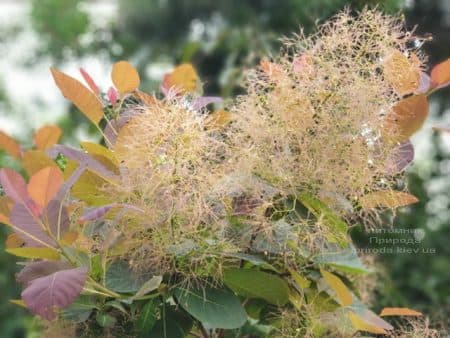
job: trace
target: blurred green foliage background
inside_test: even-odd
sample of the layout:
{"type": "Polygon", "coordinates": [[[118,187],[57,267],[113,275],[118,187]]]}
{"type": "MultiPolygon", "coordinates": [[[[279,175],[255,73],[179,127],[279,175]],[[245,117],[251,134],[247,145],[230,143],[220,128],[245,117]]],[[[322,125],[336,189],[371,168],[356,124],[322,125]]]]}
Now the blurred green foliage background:
{"type": "MultiPolygon", "coordinates": [[[[299,31],[302,26],[306,34],[313,31],[316,25],[348,5],[353,11],[368,6],[376,6],[388,13],[404,12],[409,29],[418,24],[416,32],[421,35],[431,34],[434,39],[423,47],[430,57],[430,64],[434,64],[450,56],[450,2],[446,0],[232,0],[222,1],[200,0],[138,0],[94,1],[72,0],[33,0],[0,4],[4,17],[22,8],[22,18],[9,25],[0,25],[0,44],[5,50],[14,46],[14,40],[31,34],[33,42],[19,60],[5,58],[0,64],[0,113],[0,129],[29,142],[32,127],[53,120],[65,130],[65,141],[74,143],[84,135],[89,135],[88,125],[81,114],[68,113],[58,100],[56,107],[38,96],[25,103],[11,97],[11,77],[5,76],[11,63],[25,71],[26,81],[13,81],[14,93],[20,93],[24,86],[39,87],[44,77],[51,78],[47,68],[53,65],[72,71],[75,64],[94,72],[97,67],[108,70],[113,61],[125,58],[135,64],[142,75],[144,90],[156,90],[163,73],[176,63],[193,62],[205,84],[205,94],[219,94],[226,98],[241,92],[239,85],[245,68],[255,65],[263,55],[275,55],[280,45],[279,38],[299,31]],[[40,115],[31,117],[29,101],[40,115]],[[59,115],[51,115],[51,110],[61,110],[59,115]]],[[[401,212],[395,219],[396,227],[403,229],[419,229],[422,248],[435,248],[436,254],[383,254],[378,257],[385,271],[378,283],[374,307],[378,309],[384,306],[406,306],[423,311],[437,324],[447,328],[450,311],[450,247],[447,242],[450,237],[450,140],[431,131],[430,124],[450,125],[450,91],[446,89],[432,99],[433,113],[428,127],[415,139],[417,160],[409,175],[411,192],[420,198],[421,202],[401,212]]],[[[35,323],[19,308],[9,303],[8,299],[20,297],[20,291],[13,279],[17,266],[13,257],[3,253],[6,229],[0,228],[0,337],[24,337],[33,335],[35,323]]],[[[41,93],[59,99],[57,87],[43,88],[41,93]]],[[[358,238],[361,246],[370,246],[370,234],[359,233],[358,238]]],[[[14,166],[13,160],[0,153],[0,166],[14,166]]]]}

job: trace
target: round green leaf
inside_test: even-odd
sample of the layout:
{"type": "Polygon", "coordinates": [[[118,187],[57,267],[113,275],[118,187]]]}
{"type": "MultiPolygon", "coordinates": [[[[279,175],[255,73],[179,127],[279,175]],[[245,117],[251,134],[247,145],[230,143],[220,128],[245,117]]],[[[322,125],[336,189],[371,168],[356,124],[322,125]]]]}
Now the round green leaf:
{"type": "Polygon", "coordinates": [[[276,275],[257,270],[247,269],[233,269],[224,271],[224,282],[227,286],[238,294],[245,297],[252,298],[258,298],[263,299],[269,303],[277,305],[283,305],[287,303],[289,299],[289,288],[287,283],[281,278],[276,275]]]}
{"type": "Polygon", "coordinates": [[[239,298],[227,290],[207,288],[201,289],[193,289],[187,290],[179,288],[175,290],[175,295],[180,305],[190,314],[201,322],[205,327],[210,328],[235,329],[244,325],[247,320],[247,315],[240,302],[239,298]]]}

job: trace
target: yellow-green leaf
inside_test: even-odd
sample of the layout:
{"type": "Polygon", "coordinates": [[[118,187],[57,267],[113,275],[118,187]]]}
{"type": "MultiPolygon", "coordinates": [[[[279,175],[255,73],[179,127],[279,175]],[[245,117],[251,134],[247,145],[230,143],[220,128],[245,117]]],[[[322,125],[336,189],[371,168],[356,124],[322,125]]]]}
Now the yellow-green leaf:
{"type": "Polygon", "coordinates": [[[386,307],[381,311],[380,316],[421,316],[424,315],[420,312],[407,308],[390,307],[386,307]]]}
{"type": "Polygon", "coordinates": [[[55,196],[59,190],[64,181],[63,175],[60,170],[56,167],[47,167],[39,171],[31,177],[27,187],[29,195],[39,206],[45,207],[55,196]]]}
{"type": "Polygon", "coordinates": [[[98,124],[103,117],[103,109],[102,104],[94,94],[81,83],[77,80],[53,68],[51,68],[52,75],[56,84],[61,91],[65,98],[69,100],[90,120],[95,124],[98,124]]]}
{"type": "Polygon", "coordinates": [[[26,305],[22,299],[13,299],[9,300],[10,303],[20,306],[24,308],[26,308],[26,305]]]}
{"type": "Polygon", "coordinates": [[[42,150],[29,150],[24,153],[22,160],[22,165],[27,173],[31,177],[40,170],[47,167],[57,167],[56,163],[42,150]]]}
{"type": "Polygon", "coordinates": [[[302,289],[308,288],[310,286],[311,282],[311,281],[300,275],[298,272],[291,268],[288,268],[288,270],[296,284],[302,289]]]}
{"type": "Polygon", "coordinates": [[[196,92],[198,85],[198,81],[199,79],[196,71],[191,64],[182,64],[177,67],[170,73],[165,75],[163,80],[162,85],[167,91],[173,88],[179,93],[183,93],[196,92]]]}
{"type": "Polygon", "coordinates": [[[320,271],[324,279],[328,285],[335,293],[338,299],[342,306],[348,306],[352,304],[353,302],[351,293],[348,289],[346,285],[342,282],[340,278],[333,274],[322,269],[320,271]]]}
{"type": "Polygon", "coordinates": [[[447,59],[447,60],[440,63],[433,68],[431,74],[431,78],[432,86],[435,87],[439,86],[444,85],[450,82],[450,58],[447,59]]]}
{"type": "Polygon", "coordinates": [[[44,247],[25,247],[21,248],[16,248],[6,249],[5,251],[15,256],[25,258],[35,259],[39,259],[58,260],[60,257],[60,253],[56,250],[52,248],[44,247]]]}
{"type": "Polygon", "coordinates": [[[428,115],[429,109],[428,98],[424,95],[414,95],[400,101],[396,104],[392,110],[386,117],[383,134],[389,140],[399,142],[407,140],[411,136],[421,128],[428,115]]]}
{"type": "Polygon", "coordinates": [[[352,312],[348,312],[348,316],[351,321],[354,328],[360,331],[363,331],[378,334],[387,334],[386,330],[382,328],[368,323],[356,314],[352,312]]]}
{"type": "Polygon", "coordinates": [[[112,70],[111,77],[114,85],[121,95],[135,91],[140,85],[140,80],[139,75],[135,68],[129,63],[125,61],[119,61],[114,64],[112,70]]]}
{"type": "Polygon", "coordinates": [[[414,196],[410,194],[405,192],[388,190],[383,190],[370,193],[361,197],[360,199],[360,203],[363,208],[368,209],[379,207],[395,208],[412,204],[417,203],[418,199],[414,196]]]}
{"type": "Polygon", "coordinates": [[[42,150],[48,149],[58,142],[58,141],[62,134],[62,132],[60,128],[56,126],[50,125],[46,126],[44,126],[37,130],[35,134],[34,135],[34,142],[37,148],[37,149],[42,150]]]}
{"type": "Polygon", "coordinates": [[[114,153],[110,150],[107,148],[96,143],[86,142],[80,142],[81,147],[89,154],[94,156],[97,155],[105,158],[109,160],[110,163],[117,167],[119,164],[114,153]]]}

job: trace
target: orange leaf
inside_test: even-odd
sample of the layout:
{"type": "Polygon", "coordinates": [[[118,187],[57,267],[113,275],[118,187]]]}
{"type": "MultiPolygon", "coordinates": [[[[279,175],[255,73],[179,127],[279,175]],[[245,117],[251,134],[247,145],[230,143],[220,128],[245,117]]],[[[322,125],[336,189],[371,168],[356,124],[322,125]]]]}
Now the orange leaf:
{"type": "Polygon", "coordinates": [[[18,248],[24,245],[25,243],[16,233],[12,233],[8,235],[6,240],[5,245],[7,249],[16,248],[18,248]]]}
{"type": "Polygon", "coordinates": [[[52,75],[56,84],[61,91],[65,98],[69,100],[90,120],[95,124],[98,124],[103,117],[103,109],[102,104],[93,93],[77,80],[53,68],[51,68],[52,75]]]}
{"type": "Polygon", "coordinates": [[[57,167],[56,163],[42,150],[31,150],[24,153],[22,161],[22,165],[30,177],[40,170],[44,168],[52,166],[57,167]]]}
{"type": "Polygon", "coordinates": [[[62,132],[60,128],[56,126],[52,126],[48,125],[50,126],[44,126],[37,130],[34,136],[34,142],[38,150],[44,150],[49,148],[56,144],[61,136],[62,132]]]}
{"type": "Polygon", "coordinates": [[[21,149],[19,144],[12,138],[6,134],[4,132],[0,131],[0,149],[1,149],[5,150],[8,154],[16,158],[20,159],[21,155],[21,149]]]}
{"type": "Polygon", "coordinates": [[[420,63],[416,56],[417,62],[411,62],[404,54],[397,50],[395,50],[387,57],[384,63],[384,75],[386,79],[392,86],[395,92],[401,96],[411,93],[420,86],[420,63]]]}
{"type": "Polygon", "coordinates": [[[429,108],[428,103],[428,98],[424,95],[414,95],[416,96],[411,96],[398,102],[390,113],[386,118],[384,127],[385,129],[385,136],[394,141],[402,141],[406,140],[417,131],[421,128],[428,115],[429,108]]]}
{"type": "Polygon", "coordinates": [[[233,114],[227,111],[223,110],[218,110],[213,112],[209,115],[207,117],[205,120],[205,127],[208,129],[219,129],[224,127],[233,120],[233,114]]]}
{"type": "Polygon", "coordinates": [[[54,167],[48,167],[43,169],[42,169],[32,176],[28,184],[28,192],[31,198],[40,206],[45,207],[55,196],[59,190],[64,181],[63,176],[61,172],[58,168],[54,167]]]}
{"type": "Polygon", "coordinates": [[[114,85],[121,95],[135,91],[140,85],[140,80],[139,75],[135,68],[129,63],[125,61],[119,61],[114,64],[112,70],[111,77],[114,85]]]}
{"type": "Polygon", "coordinates": [[[168,91],[173,87],[178,93],[195,92],[198,86],[198,76],[196,71],[191,64],[182,64],[177,67],[170,73],[165,75],[163,79],[162,86],[164,88],[168,91]]]}
{"type": "Polygon", "coordinates": [[[266,75],[270,78],[274,79],[281,76],[284,72],[282,67],[278,64],[271,62],[267,60],[263,59],[260,63],[259,67],[264,73],[266,75]]]}
{"type": "Polygon", "coordinates": [[[414,196],[410,194],[404,192],[398,191],[384,190],[370,193],[361,197],[360,199],[360,203],[363,208],[368,209],[379,207],[395,208],[412,204],[417,203],[419,200],[414,196]]]}
{"type": "Polygon", "coordinates": [[[450,82],[450,58],[445,61],[441,63],[440,63],[433,68],[431,74],[431,79],[432,87],[436,87],[439,86],[444,85],[450,82]]]}
{"type": "Polygon", "coordinates": [[[145,104],[149,106],[151,106],[157,103],[158,103],[158,99],[154,96],[141,91],[137,91],[134,95],[136,98],[140,100],[145,104]]]}
{"type": "Polygon", "coordinates": [[[407,308],[385,307],[380,314],[380,316],[422,316],[422,313],[408,308],[407,308]]]}
{"type": "Polygon", "coordinates": [[[76,241],[78,237],[78,233],[73,231],[67,231],[63,236],[61,240],[61,243],[65,245],[70,245],[76,241]]]}
{"type": "Polygon", "coordinates": [[[9,217],[12,206],[12,204],[9,198],[5,196],[1,196],[3,197],[0,197],[0,223],[7,224],[9,225],[10,223],[9,217]]]}
{"type": "Polygon", "coordinates": [[[338,299],[342,306],[348,306],[352,304],[353,302],[352,296],[346,285],[342,282],[340,278],[335,275],[331,273],[321,269],[320,271],[324,279],[331,289],[335,292],[338,299]]]}
{"type": "Polygon", "coordinates": [[[356,314],[352,312],[348,312],[348,316],[351,321],[354,328],[361,331],[364,331],[377,334],[387,334],[386,330],[382,328],[368,323],[356,314]]]}

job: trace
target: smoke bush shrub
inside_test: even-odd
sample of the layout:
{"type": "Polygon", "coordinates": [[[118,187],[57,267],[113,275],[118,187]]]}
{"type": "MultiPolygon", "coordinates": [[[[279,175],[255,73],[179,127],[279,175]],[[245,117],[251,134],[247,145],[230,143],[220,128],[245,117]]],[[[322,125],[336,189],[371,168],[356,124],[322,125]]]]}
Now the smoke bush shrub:
{"type": "MultiPolygon", "coordinates": [[[[259,66],[248,73],[245,93],[224,110],[209,110],[210,104],[220,102],[219,98],[201,96],[201,84],[192,66],[184,63],[164,78],[159,95],[139,91],[139,74],[124,60],[113,65],[111,76],[114,87],[103,93],[85,71],[80,69],[88,88],[71,77],[52,68],[53,78],[64,96],[92,121],[103,135],[102,143],[81,142],[82,151],[57,144],[61,133],[58,127],[46,126],[34,133],[34,149],[24,149],[4,133],[0,133],[0,145],[11,155],[21,161],[28,184],[20,174],[8,168],[0,169],[0,180],[4,193],[0,201],[0,221],[12,229],[6,244],[8,253],[29,259],[16,278],[23,287],[22,298],[14,301],[47,321],[47,333],[55,336],[224,337],[348,337],[363,331],[374,334],[400,335],[411,328],[394,327],[381,317],[422,315],[408,308],[386,308],[378,316],[365,306],[355,285],[362,285],[372,269],[358,256],[347,230],[358,223],[377,228],[382,212],[417,202],[404,185],[403,173],[414,157],[409,137],[421,127],[428,113],[427,95],[450,82],[450,60],[435,67],[429,77],[425,72],[426,57],[418,50],[422,39],[405,30],[401,21],[367,9],[355,17],[344,11],[323,26],[310,38],[301,34],[285,41],[283,52],[273,60],[262,60],[259,66]]],[[[436,334],[420,321],[415,321],[412,329],[430,337],[436,334]]]]}

